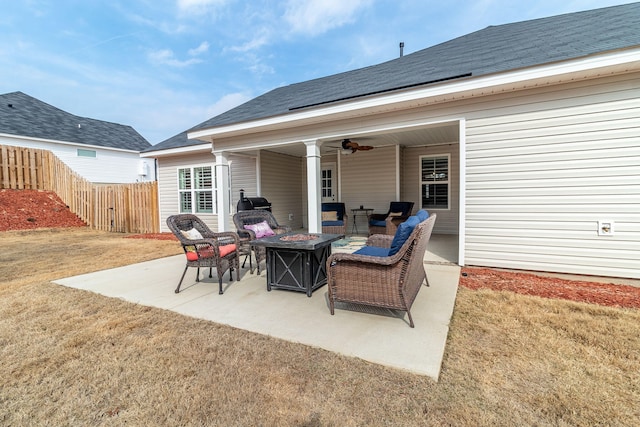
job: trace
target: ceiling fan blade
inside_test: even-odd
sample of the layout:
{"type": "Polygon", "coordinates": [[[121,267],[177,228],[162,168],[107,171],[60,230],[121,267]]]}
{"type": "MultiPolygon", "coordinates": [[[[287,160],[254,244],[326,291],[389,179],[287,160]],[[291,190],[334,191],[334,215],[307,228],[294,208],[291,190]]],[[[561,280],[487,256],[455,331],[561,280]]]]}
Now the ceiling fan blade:
{"type": "MultiPolygon", "coordinates": [[[[354,153],[358,151],[366,151],[374,149],[376,147],[365,145],[361,145],[354,141],[348,138],[346,138],[341,141],[341,146],[336,146],[328,145],[325,147],[329,148],[341,150],[341,154],[350,154],[354,153]]],[[[366,139],[372,139],[370,138],[363,138],[366,139]]]]}

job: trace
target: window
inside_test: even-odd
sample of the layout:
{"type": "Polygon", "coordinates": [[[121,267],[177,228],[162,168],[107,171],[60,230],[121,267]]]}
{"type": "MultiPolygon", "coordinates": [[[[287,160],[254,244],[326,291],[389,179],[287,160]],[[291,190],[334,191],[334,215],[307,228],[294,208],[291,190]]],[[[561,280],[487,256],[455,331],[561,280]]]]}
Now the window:
{"type": "Polygon", "coordinates": [[[323,168],[321,172],[322,176],[321,190],[323,199],[331,199],[333,196],[333,186],[332,169],[328,168],[323,168]]]}
{"type": "Polygon", "coordinates": [[[80,157],[87,157],[96,158],[97,156],[97,154],[95,150],[81,149],[77,149],[77,156],[80,157]]]}
{"type": "Polygon", "coordinates": [[[178,169],[179,208],[181,213],[214,213],[214,201],[215,194],[214,179],[211,166],[200,166],[202,167],[184,168],[178,169]]]}
{"type": "Polygon", "coordinates": [[[441,156],[421,156],[420,160],[421,164],[421,207],[425,209],[449,209],[449,178],[450,174],[449,167],[449,155],[443,155],[441,156]]]}

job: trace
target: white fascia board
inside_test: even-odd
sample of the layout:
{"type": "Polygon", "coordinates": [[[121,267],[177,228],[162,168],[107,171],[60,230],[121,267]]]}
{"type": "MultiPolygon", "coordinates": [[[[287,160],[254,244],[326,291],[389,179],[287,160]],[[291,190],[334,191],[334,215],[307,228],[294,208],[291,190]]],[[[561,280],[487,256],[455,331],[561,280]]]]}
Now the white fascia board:
{"type": "Polygon", "coordinates": [[[471,77],[458,81],[450,81],[401,91],[342,102],[337,102],[329,106],[323,106],[299,112],[189,132],[188,139],[213,138],[276,129],[298,122],[307,124],[326,120],[327,116],[341,116],[348,117],[362,110],[383,111],[395,106],[414,103],[423,104],[429,99],[441,97],[455,97],[456,94],[469,93],[473,94],[488,89],[498,90],[502,87],[513,91],[515,85],[521,85],[529,81],[554,78],[558,79],[565,75],[581,73],[586,77],[591,75],[598,76],[600,69],[628,64],[630,69],[640,69],[640,47],[610,53],[544,65],[477,77],[471,77]]]}
{"type": "Polygon", "coordinates": [[[164,157],[183,154],[193,153],[198,152],[202,152],[211,153],[212,149],[212,143],[204,143],[201,144],[183,147],[176,147],[176,148],[145,152],[140,154],[141,157],[146,158],[153,158],[164,157]]]}
{"type": "Polygon", "coordinates": [[[139,150],[135,150],[102,146],[57,140],[53,140],[41,138],[19,135],[12,134],[0,133],[0,136],[10,138],[22,140],[26,140],[36,142],[49,143],[62,145],[73,146],[80,148],[90,148],[106,150],[113,151],[133,153],[139,153],[139,150]]]}

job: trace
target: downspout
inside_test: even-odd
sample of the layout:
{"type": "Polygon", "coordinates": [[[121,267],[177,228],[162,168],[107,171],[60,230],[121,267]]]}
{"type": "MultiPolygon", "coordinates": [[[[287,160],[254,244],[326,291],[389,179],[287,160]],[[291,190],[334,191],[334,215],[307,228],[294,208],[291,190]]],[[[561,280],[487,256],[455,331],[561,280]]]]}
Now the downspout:
{"type": "Polygon", "coordinates": [[[395,145],[396,152],[395,155],[395,169],[396,173],[395,182],[395,186],[396,200],[401,200],[400,189],[400,147],[399,145],[395,145]]]}
{"type": "Polygon", "coordinates": [[[458,265],[464,266],[465,262],[464,256],[465,252],[466,218],[466,119],[462,118],[459,122],[459,207],[458,256],[458,265]]]}

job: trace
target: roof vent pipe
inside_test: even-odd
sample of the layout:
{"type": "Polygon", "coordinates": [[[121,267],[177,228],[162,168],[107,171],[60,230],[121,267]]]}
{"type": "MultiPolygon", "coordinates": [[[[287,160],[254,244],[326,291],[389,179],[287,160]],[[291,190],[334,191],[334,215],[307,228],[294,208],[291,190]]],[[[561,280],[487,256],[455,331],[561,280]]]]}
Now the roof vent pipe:
{"type": "Polygon", "coordinates": [[[402,57],[403,56],[404,42],[400,42],[399,44],[400,52],[400,57],[402,57]]]}

